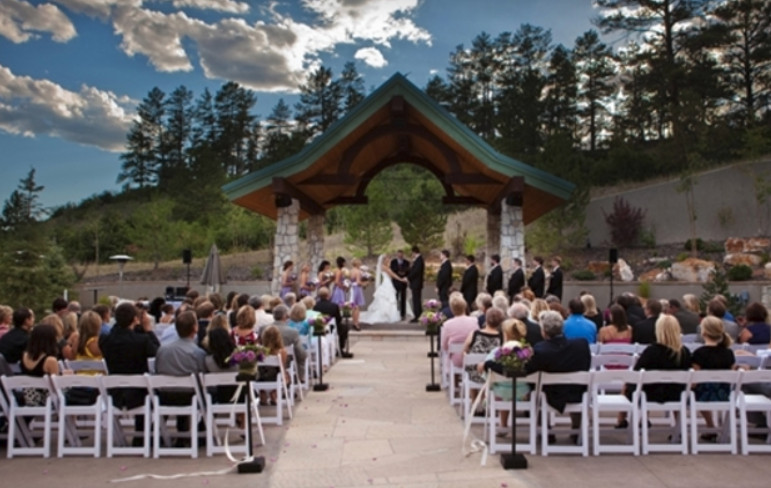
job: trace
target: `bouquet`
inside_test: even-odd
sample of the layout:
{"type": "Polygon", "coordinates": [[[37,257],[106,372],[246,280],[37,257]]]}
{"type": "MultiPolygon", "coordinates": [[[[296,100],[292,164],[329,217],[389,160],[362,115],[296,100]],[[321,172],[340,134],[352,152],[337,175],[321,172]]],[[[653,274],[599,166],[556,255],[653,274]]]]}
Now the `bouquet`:
{"type": "Polygon", "coordinates": [[[429,299],[424,302],[423,307],[426,310],[433,312],[438,312],[441,308],[441,304],[438,300],[434,299],[429,299]]]}
{"type": "Polygon", "coordinates": [[[330,281],[334,279],[334,273],[332,272],[327,272],[322,275],[325,281],[329,282],[330,281]]]}
{"type": "Polygon", "coordinates": [[[351,280],[347,278],[343,280],[343,288],[347,290],[348,289],[350,289],[351,285],[351,280]]]}
{"type": "Polygon", "coordinates": [[[526,342],[514,341],[508,341],[496,350],[494,357],[494,361],[502,365],[503,370],[509,375],[520,373],[524,370],[525,365],[533,357],[533,349],[526,342]]]}
{"type": "Polygon", "coordinates": [[[363,286],[365,286],[366,287],[369,283],[373,281],[373,277],[372,275],[368,270],[367,266],[361,266],[361,281],[363,282],[363,286]]]}
{"type": "Polygon", "coordinates": [[[419,318],[419,323],[423,325],[426,329],[429,334],[435,334],[446,319],[446,318],[440,311],[426,310],[421,315],[419,318]]]}
{"type": "Polygon", "coordinates": [[[354,308],[356,308],[356,304],[350,301],[347,301],[342,305],[341,312],[342,317],[347,318],[348,318],[352,317],[352,313],[354,308]]]}
{"type": "Polygon", "coordinates": [[[263,346],[256,344],[247,344],[245,345],[237,346],[231,355],[227,359],[228,364],[234,366],[238,366],[239,371],[246,372],[252,374],[256,373],[257,362],[258,363],[263,361],[267,351],[263,346]]]}
{"type": "Polygon", "coordinates": [[[319,315],[310,322],[310,324],[313,329],[315,335],[324,335],[325,333],[327,324],[331,321],[331,317],[321,314],[323,315],[319,315]]]}

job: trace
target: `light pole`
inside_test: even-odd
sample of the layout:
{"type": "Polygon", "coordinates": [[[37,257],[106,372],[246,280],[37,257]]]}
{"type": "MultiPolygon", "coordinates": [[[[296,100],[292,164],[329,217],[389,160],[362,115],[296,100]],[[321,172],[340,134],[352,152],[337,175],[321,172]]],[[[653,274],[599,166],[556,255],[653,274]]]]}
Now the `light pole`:
{"type": "Polygon", "coordinates": [[[125,263],[134,259],[127,255],[112,255],[109,259],[118,263],[119,271],[119,287],[122,294],[122,288],[123,274],[125,263]]]}

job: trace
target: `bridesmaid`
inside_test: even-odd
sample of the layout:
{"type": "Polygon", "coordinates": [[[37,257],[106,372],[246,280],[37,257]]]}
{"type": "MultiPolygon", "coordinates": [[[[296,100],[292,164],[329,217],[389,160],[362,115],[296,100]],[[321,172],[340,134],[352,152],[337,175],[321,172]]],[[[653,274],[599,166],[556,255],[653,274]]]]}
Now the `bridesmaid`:
{"type": "Polygon", "coordinates": [[[352,290],[351,297],[351,301],[353,304],[352,316],[353,322],[353,327],[357,330],[362,330],[359,324],[360,308],[365,305],[363,290],[364,283],[362,281],[361,260],[355,257],[352,261],[351,282],[352,290]]]}
{"type": "Polygon", "coordinates": [[[294,263],[290,259],[284,263],[283,268],[281,279],[281,286],[280,297],[283,299],[287,293],[289,293],[293,291],[296,279],[296,275],[293,274],[294,263]]]}
{"type": "Polygon", "coordinates": [[[347,271],[345,268],[346,260],[342,257],[338,257],[336,260],[337,267],[334,278],[334,290],[331,299],[331,301],[341,307],[342,307],[346,300],[346,297],[350,283],[346,277],[347,271]]]}
{"type": "Polygon", "coordinates": [[[310,268],[310,264],[305,262],[301,268],[298,281],[299,285],[299,295],[301,299],[307,296],[311,296],[315,288],[315,285],[311,279],[310,268]]]}
{"type": "Polygon", "coordinates": [[[317,271],[317,282],[316,289],[318,290],[323,287],[330,288],[334,278],[334,274],[331,270],[331,263],[327,260],[323,260],[320,264],[317,271]]]}

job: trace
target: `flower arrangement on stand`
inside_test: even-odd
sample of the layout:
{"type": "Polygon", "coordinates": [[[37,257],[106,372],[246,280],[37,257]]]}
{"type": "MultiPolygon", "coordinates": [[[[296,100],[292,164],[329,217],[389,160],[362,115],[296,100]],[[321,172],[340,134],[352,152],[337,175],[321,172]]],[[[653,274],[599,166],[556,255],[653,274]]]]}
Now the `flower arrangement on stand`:
{"type": "Polygon", "coordinates": [[[239,374],[243,374],[251,376],[255,376],[257,372],[257,365],[264,360],[267,351],[263,346],[256,344],[239,345],[227,359],[228,364],[238,366],[239,374]]]}
{"type": "Polygon", "coordinates": [[[419,319],[419,323],[425,327],[427,334],[432,335],[436,334],[441,326],[447,318],[440,310],[441,305],[439,301],[434,299],[429,299],[424,302],[423,306],[424,310],[419,319]]]}
{"type": "Polygon", "coordinates": [[[310,322],[314,335],[318,336],[325,335],[327,326],[331,320],[330,316],[321,314],[323,315],[319,315],[310,322]]]}
{"type": "Polygon", "coordinates": [[[520,375],[523,373],[525,366],[533,356],[533,350],[531,346],[524,342],[516,341],[508,341],[496,350],[494,357],[494,361],[500,364],[506,375],[510,377],[520,375]]]}
{"type": "Polygon", "coordinates": [[[356,304],[350,301],[346,301],[342,306],[341,310],[341,314],[343,318],[351,318],[353,314],[353,310],[358,306],[356,304]]]}
{"type": "Polygon", "coordinates": [[[435,299],[429,299],[424,302],[423,306],[424,310],[426,310],[434,312],[438,312],[441,308],[441,302],[435,299]]]}

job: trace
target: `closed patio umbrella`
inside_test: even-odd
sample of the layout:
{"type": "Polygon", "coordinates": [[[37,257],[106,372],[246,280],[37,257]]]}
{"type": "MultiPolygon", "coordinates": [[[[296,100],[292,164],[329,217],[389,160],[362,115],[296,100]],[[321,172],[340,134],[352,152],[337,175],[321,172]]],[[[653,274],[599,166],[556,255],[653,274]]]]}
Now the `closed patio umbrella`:
{"type": "Polygon", "coordinates": [[[216,244],[213,244],[206,262],[201,278],[200,283],[205,285],[213,291],[219,291],[220,285],[226,282],[223,272],[218,251],[216,244]]]}

